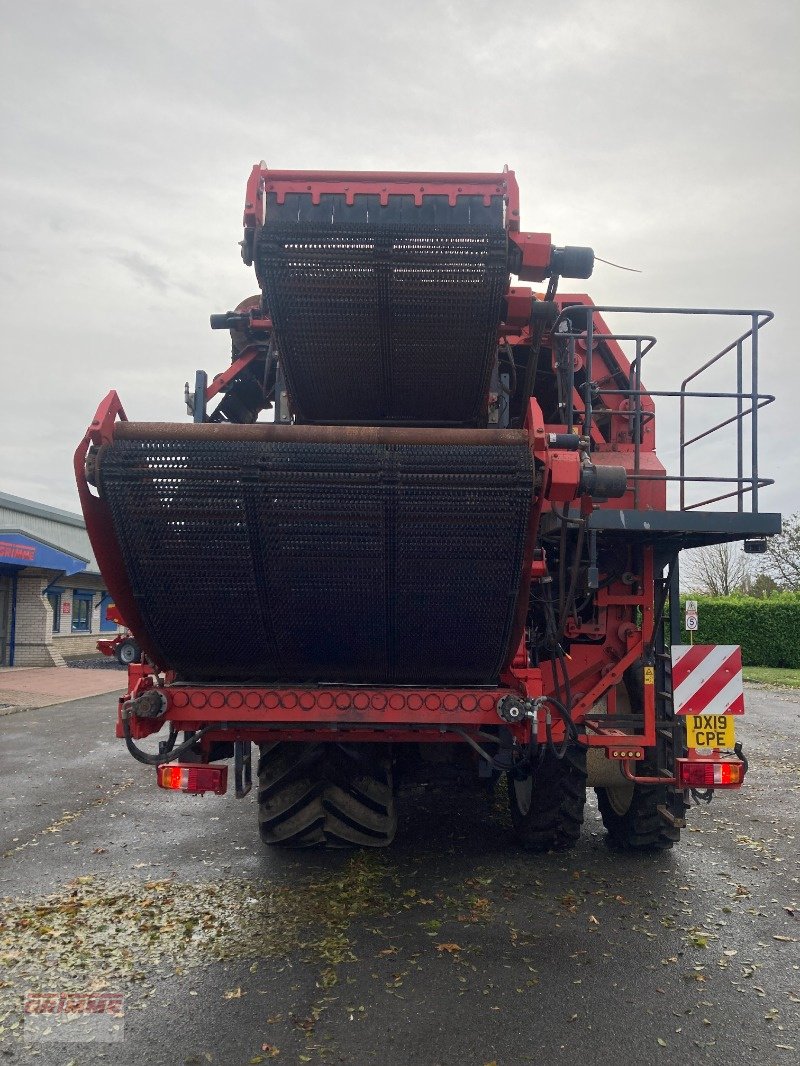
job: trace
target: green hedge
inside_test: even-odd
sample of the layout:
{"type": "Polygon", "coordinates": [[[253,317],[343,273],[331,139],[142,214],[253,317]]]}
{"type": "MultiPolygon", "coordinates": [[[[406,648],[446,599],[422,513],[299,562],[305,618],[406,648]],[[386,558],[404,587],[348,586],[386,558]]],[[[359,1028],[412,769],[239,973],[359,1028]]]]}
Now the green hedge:
{"type": "MultiPolygon", "coordinates": [[[[681,598],[681,623],[683,627],[685,598],[697,600],[699,629],[693,634],[695,644],[741,644],[744,665],[792,668],[800,668],[800,593],[779,593],[767,598],[754,598],[742,596],[719,598],[691,594],[681,598]]],[[[683,643],[690,643],[689,636],[682,628],[681,639],[683,643]]]]}

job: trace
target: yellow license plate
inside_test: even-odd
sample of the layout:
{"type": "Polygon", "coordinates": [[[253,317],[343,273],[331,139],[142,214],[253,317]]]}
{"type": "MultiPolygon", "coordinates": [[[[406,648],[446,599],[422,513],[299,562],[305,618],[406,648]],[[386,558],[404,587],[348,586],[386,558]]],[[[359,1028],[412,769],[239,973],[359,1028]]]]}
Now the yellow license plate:
{"type": "Polygon", "coordinates": [[[707,715],[686,715],[687,743],[688,748],[710,748],[733,749],[735,742],[735,725],[733,715],[707,715]]]}

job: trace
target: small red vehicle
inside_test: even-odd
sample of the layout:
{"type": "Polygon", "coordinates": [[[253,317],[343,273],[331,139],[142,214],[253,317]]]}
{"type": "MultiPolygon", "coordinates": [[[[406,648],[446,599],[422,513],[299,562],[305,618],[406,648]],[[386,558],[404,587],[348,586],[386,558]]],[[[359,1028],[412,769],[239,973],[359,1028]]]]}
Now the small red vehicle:
{"type": "MultiPolygon", "coordinates": [[[[140,661],[141,655],[141,648],[130,632],[126,628],[125,632],[118,633],[112,638],[102,638],[97,641],[96,647],[103,655],[115,657],[120,664],[126,666],[140,661]]],[[[124,627],[125,623],[115,604],[111,603],[106,610],[106,619],[124,627]]]]}

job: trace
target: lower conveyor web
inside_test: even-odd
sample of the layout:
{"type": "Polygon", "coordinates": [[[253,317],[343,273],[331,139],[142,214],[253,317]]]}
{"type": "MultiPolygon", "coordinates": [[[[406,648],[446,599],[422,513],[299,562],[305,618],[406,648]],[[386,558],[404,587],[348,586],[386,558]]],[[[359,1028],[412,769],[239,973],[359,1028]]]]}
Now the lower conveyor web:
{"type": "Polygon", "coordinates": [[[518,605],[533,487],[532,459],[523,439],[497,444],[399,444],[351,440],[344,430],[341,442],[314,443],[282,440],[121,439],[103,449],[98,486],[108,506],[130,584],[152,644],[165,664],[185,680],[201,680],[424,684],[486,684],[495,682],[506,659],[518,605]]]}

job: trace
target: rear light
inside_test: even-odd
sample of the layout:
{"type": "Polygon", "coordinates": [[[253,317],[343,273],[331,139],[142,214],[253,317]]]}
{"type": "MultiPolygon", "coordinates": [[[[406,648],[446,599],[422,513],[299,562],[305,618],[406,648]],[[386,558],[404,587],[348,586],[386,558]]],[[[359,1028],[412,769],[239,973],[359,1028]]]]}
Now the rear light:
{"type": "Polygon", "coordinates": [[[172,763],[159,765],[157,769],[157,784],[163,789],[183,791],[189,793],[201,794],[207,792],[223,795],[227,789],[227,766],[204,765],[172,763]]]}
{"type": "Polygon", "coordinates": [[[679,787],[690,788],[739,788],[744,781],[745,765],[742,761],[736,760],[720,761],[679,759],[677,776],[679,787]]]}

